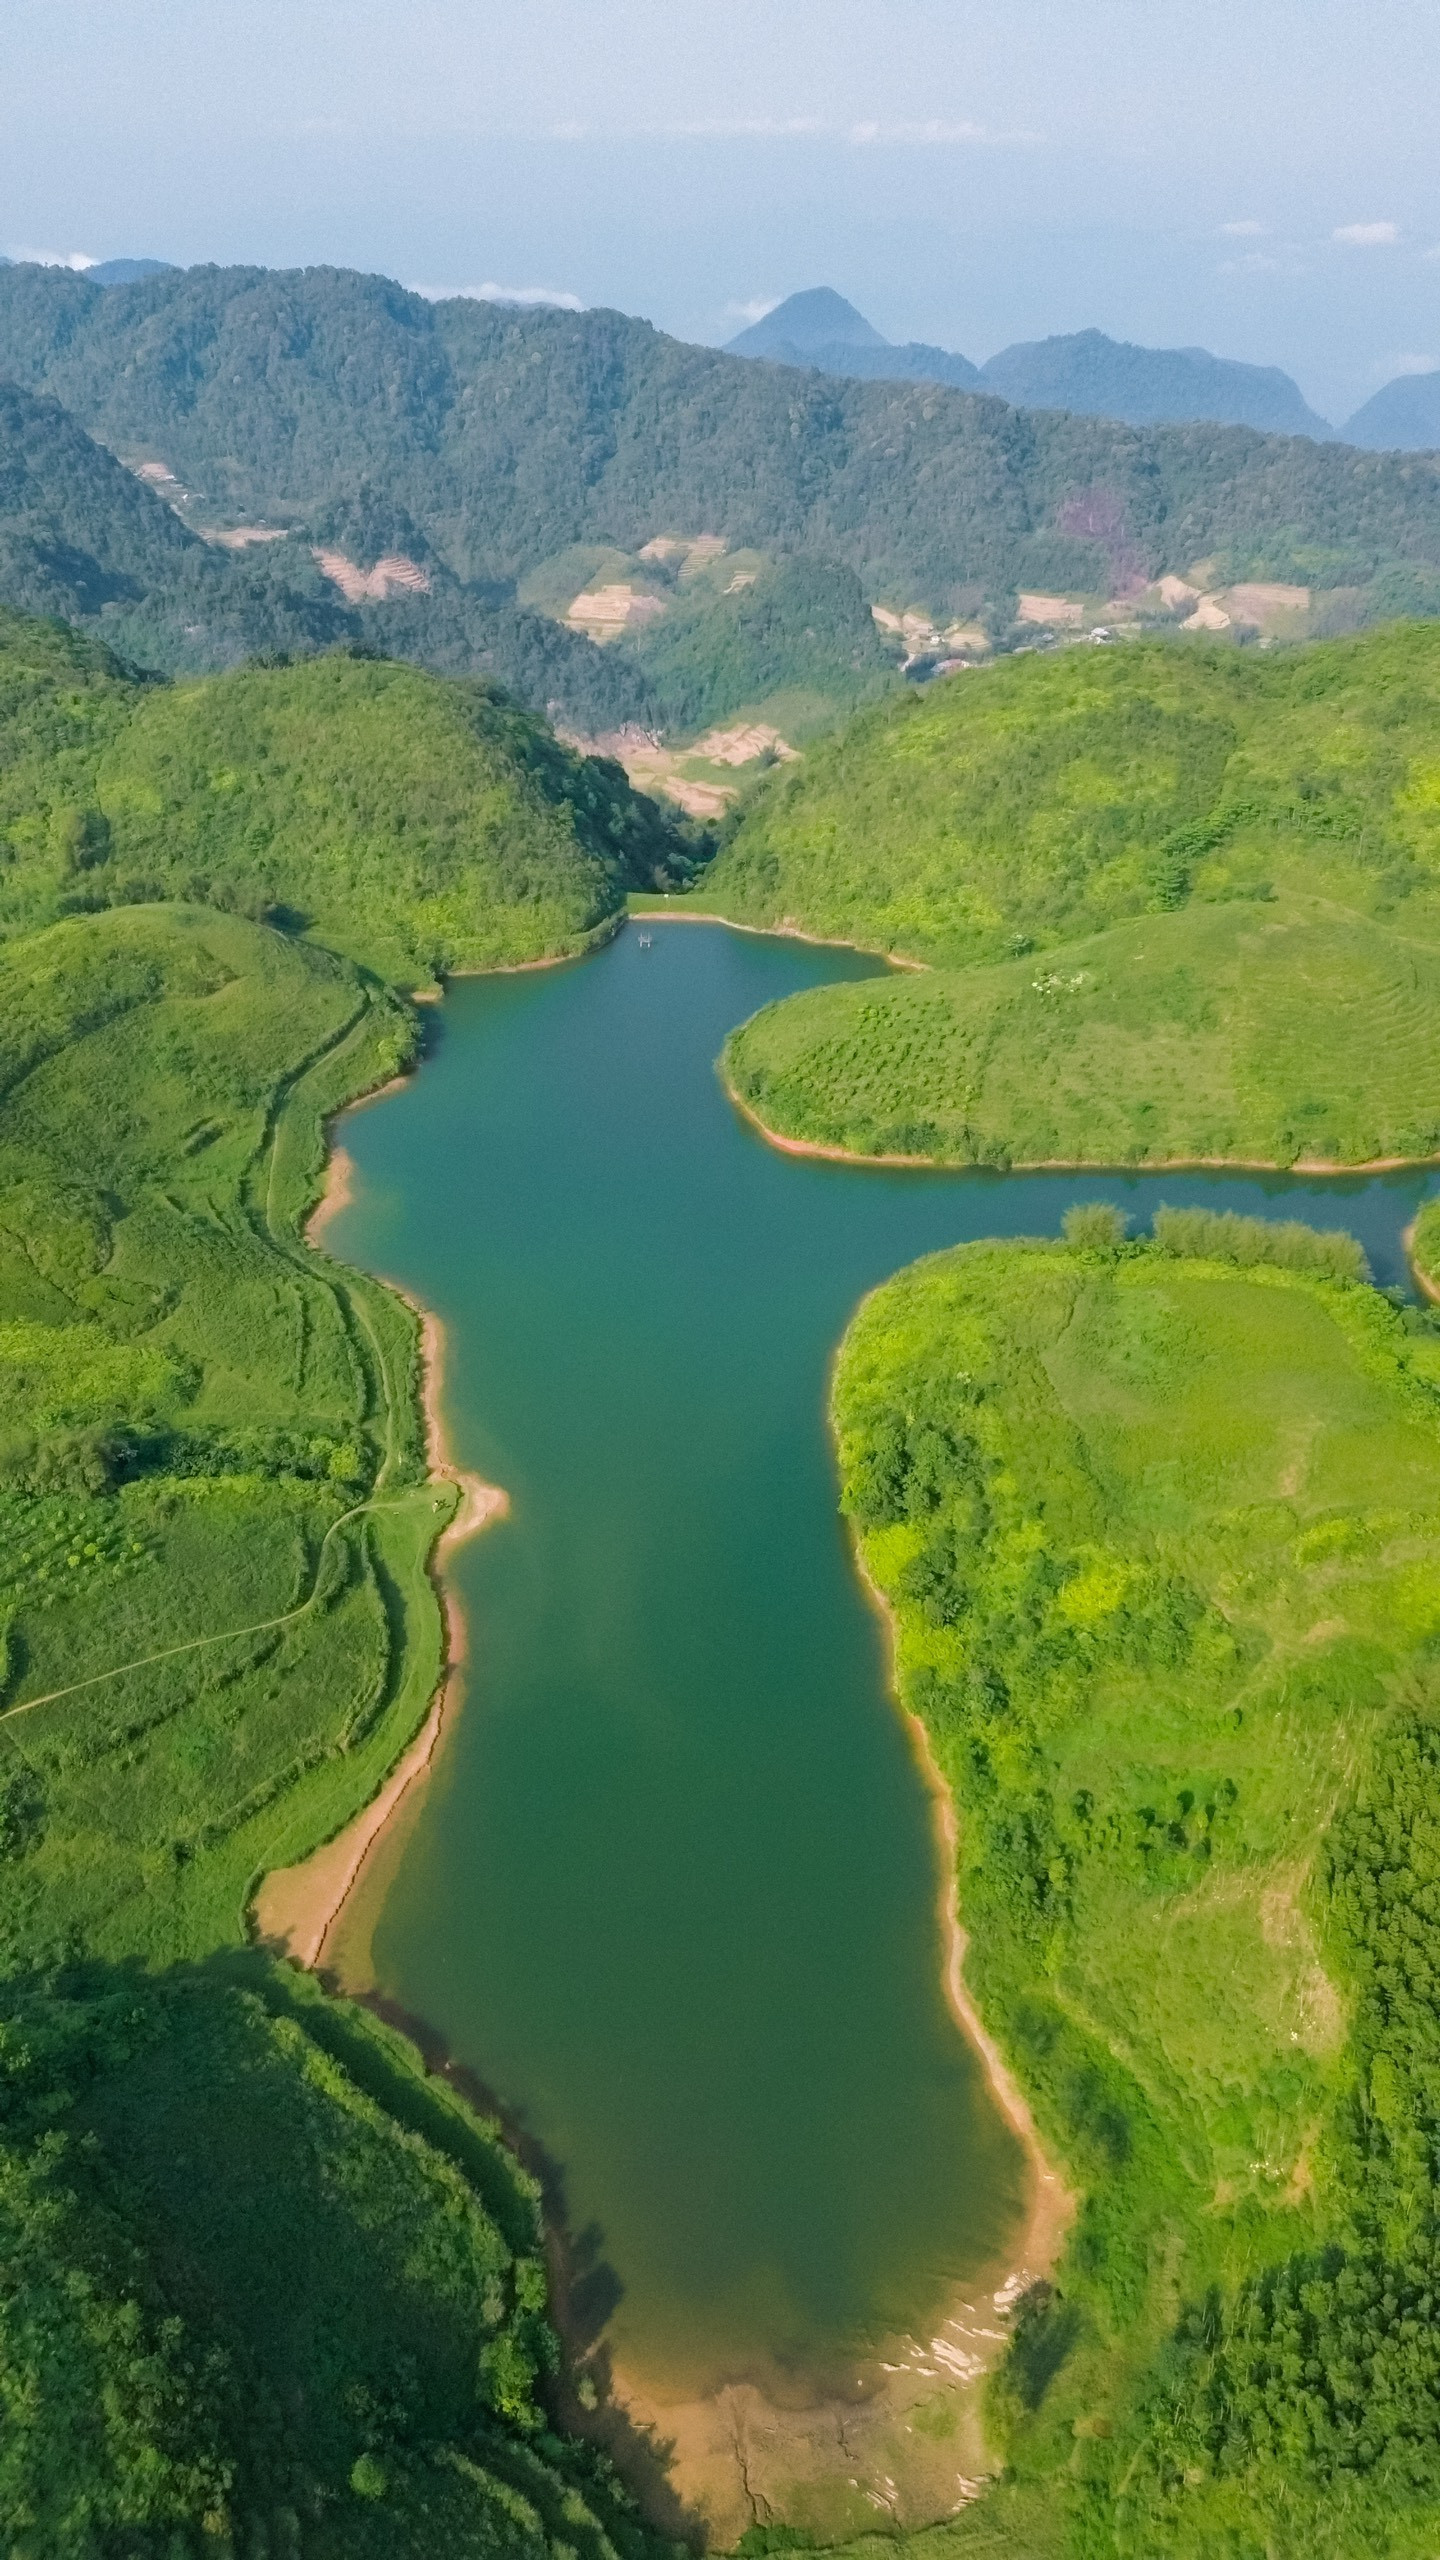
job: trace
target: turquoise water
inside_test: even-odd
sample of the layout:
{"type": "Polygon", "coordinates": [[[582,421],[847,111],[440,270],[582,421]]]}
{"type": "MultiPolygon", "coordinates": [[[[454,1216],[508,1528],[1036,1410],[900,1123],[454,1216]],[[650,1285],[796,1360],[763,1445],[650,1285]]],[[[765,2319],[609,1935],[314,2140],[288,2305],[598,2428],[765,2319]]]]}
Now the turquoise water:
{"type": "Polygon", "coordinates": [[[942,1998],[930,1806],[885,1682],[881,1635],[856,1583],[837,1507],[824,1410],[828,1362],[861,1293],[915,1255],[978,1234],[1052,1232],[1074,1198],[1113,1197],[1144,1222],[1162,1197],[1353,1226],[1384,1282],[1403,1276],[1399,1236],[1429,1182],[910,1174],[784,1158],[739,1123],[712,1073],[724,1032],[761,1004],[800,987],[870,971],[858,957],[686,923],[566,969],[456,984],[420,1076],[346,1125],[358,1196],[331,1232],[335,1251],[408,1285],[448,1326],[447,1409],[456,1458],[511,1491],[512,1518],[460,1552],[452,1567],[472,1633],[469,1691],[387,1889],[371,1946],[378,1986],[476,2073],[553,2166],[567,2224],[618,2361],[679,2395],[746,2372],[789,2397],[820,2387],[1005,2258],[1023,2199],[1022,2159],[942,1998]]]}

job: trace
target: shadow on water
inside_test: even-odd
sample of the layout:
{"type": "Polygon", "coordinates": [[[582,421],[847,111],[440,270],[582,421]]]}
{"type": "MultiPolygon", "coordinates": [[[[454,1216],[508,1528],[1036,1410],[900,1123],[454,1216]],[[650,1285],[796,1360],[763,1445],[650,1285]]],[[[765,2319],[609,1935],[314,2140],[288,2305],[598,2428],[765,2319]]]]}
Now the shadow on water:
{"type": "MultiPolygon", "coordinates": [[[[508,2147],[540,2189],[550,2290],[549,2314],[562,2343],[563,2367],[550,2389],[554,2417],[568,2432],[587,2438],[610,2457],[650,2525],[671,2539],[703,2550],[707,2530],[680,2500],[670,2480],[675,2447],[655,2429],[635,2422],[614,2393],[611,2357],[602,2340],[625,2291],[617,2271],[604,2254],[604,2235],[593,2221],[577,2233],[570,2228],[563,2168],[526,2125],[501,2103],[480,2075],[451,2052],[444,2037],[423,2020],[381,1992],[347,1993],[339,1978],[321,1969],[320,1984],[336,2000],[352,1999],[413,2045],[430,2073],[446,2082],[477,2116],[498,2125],[508,2147]],[[589,2377],[596,2405],[578,2392],[582,2375],[589,2377]]],[[[460,2163],[473,2177],[475,2165],[467,2158],[460,2163]]]]}

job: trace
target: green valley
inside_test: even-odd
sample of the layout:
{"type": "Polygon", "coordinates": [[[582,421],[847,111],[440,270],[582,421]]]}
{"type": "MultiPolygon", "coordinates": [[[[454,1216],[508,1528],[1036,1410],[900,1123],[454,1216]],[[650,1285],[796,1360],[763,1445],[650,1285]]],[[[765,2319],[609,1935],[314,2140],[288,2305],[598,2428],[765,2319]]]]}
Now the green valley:
{"type": "Polygon", "coordinates": [[[1028,2299],[993,2405],[1008,2457],[1002,2485],[924,2547],[1025,2554],[1421,2554],[1433,2548],[1440,2506],[1440,2373],[1434,2352],[1434,2078],[1440,2004],[1429,1954],[1440,1799],[1433,1674],[1440,1547],[1440,1348],[1428,1323],[1365,1288],[1353,1246],[1199,1212],[1160,1212],[1153,1241],[1133,1246],[1113,1210],[1075,1211],[1066,1244],[978,1244],[917,1265],[871,1295],[847,1333],[833,1391],[844,1491],[865,1564],[895,1615],[898,1684],[959,1807],[959,1895],[972,1985],[1080,2202],[1055,2280],[1028,2299]]]}

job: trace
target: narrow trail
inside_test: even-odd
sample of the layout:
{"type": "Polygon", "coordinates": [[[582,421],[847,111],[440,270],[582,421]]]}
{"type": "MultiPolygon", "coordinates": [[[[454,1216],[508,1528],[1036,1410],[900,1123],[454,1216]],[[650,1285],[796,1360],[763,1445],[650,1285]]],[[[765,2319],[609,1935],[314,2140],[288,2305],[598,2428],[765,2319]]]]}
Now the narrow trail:
{"type": "MultiPolygon", "coordinates": [[[[402,1500],[378,1501],[371,1498],[345,1512],[327,1528],[318,1550],[311,1590],[303,1600],[279,1615],[250,1625],[190,1639],[147,1656],[107,1668],[63,1688],[22,1701],[0,1712],[0,1724],[43,1707],[57,1703],[108,1681],[214,1645],[233,1642],[290,1625],[310,1611],[319,1599],[326,1552],[332,1539],[355,1519],[375,1512],[403,1510],[411,1506],[402,1500]]],[[[429,1493],[433,1501],[433,1491],[427,1487],[416,1487],[416,1497],[429,1493]]]]}
{"type": "MultiPolygon", "coordinates": [[[[385,1351],[363,1299],[347,1292],[347,1305],[358,1318],[369,1344],[384,1429],[384,1445],[374,1493],[333,1520],[321,1539],[310,1589],[304,1599],[277,1615],[241,1627],[202,1635],[88,1675],[83,1679],[0,1710],[0,1725],[108,1682],[208,1648],[283,1629],[313,1611],[321,1593],[326,1557],[333,1540],[355,1520],[384,1511],[404,1511],[420,1498],[436,1499],[434,1485],[416,1486],[409,1499],[379,1498],[396,1458],[395,1398],[385,1351]]],[[[319,1258],[311,1248],[297,1250],[276,1220],[274,1201],[275,1178],[285,1117],[306,1077],[333,1058],[367,1022],[371,1009],[368,994],[339,1030],[288,1079],[268,1119],[262,1145],[267,1159],[260,1234],[279,1258],[338,1294],[335,1283],[314,1267],[319,1258]]]]}

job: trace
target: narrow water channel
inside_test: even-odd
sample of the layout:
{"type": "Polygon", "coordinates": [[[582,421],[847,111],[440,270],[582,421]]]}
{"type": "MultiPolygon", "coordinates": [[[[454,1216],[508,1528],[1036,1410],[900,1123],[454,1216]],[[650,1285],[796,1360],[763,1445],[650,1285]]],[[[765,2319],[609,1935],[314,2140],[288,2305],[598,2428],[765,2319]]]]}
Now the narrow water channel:
{"type": "Polygon", "coordinates": [[[364,1931],[379,1989],[436,2031],[552,2160],[618,2363],[677,2398],[747,2374],[780,2398],[806,2397],[1005,2259],[1023,2197],[1023,2160],[942,1997],[930,1811],[902,1724],[887,1700],[880,1633],[855,1582],[837,1506],[824,1409],[828,1361],[861,1293],[914,1256],[970,1236],[1053,1232],[1074,1198],[1118,1198],[1143,1225],[1162,1198],[1354,1228],[1383,1283],[1404,1277],[1400,1235],[1430,1177],[1346,1181],[917,1174],[792,1160],[769,1149],[735,1118],[712,1072],[724,1032],[762,1004],[803,986],[870,972],[855,956],[685,923],[566,969],[456,984],[422,1073],[345,1128],[358,1194],[329,1237],[337,1253],[404,1283],[447,1325],[447,1406],[454,1455],[511,1491],[512,1518],[460,1553],[453,1567],[472,1635],[469,1692],[364,1931]]]}

